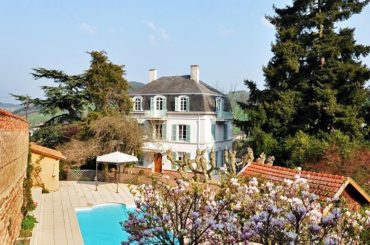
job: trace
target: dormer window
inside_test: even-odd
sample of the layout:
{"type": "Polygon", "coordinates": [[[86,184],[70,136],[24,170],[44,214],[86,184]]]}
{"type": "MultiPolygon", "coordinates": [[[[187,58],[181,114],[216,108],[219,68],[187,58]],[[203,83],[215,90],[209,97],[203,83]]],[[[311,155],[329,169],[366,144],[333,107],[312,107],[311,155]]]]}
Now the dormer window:
{"type": "Polygon", "coordinates": [[[175,99],[175,111],[189,111],[190,109],[190,101],[189,96],[183,96],[185,95],[177,97],[175,99]]]}
{"type": "Polygon", "coordinates": [[[141,111],[143,110],[142,105],[142,97],[134,97],[133,100],[133,110],[136,111],[141,111]]]}
{"type": "Polygon", "coordinates": [[[222,112],[223,110],[223,99],[219,97],[218,96],[215,100],[216,106],[216,112],[222,112]]]}
{"type": "Polygon", "coordinates": [[[153,110],[158,111],[165,111],[167,109],[166,102],[166,97],[164,96],[153,96],[155,97],[151,97],[150,102],[150,107],[153,112],[153,110]]]}
{"type": "Polygon", "coordinates": [[[157,97],[156,100],[156,110],[163,110],[164,108],[164,98],[162,97],[157,97]]]}

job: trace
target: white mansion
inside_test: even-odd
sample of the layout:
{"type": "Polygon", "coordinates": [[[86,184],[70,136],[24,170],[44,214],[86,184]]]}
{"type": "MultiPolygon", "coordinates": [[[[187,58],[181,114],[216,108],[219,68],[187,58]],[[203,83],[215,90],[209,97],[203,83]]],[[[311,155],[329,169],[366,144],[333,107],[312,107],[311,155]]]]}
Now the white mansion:
{"type": "Polygon", "coordinates": [[[149,83],[142,87],[130,93],[134,103],[134,107],[131,114],[143,128],[147,130],[149,137],[147,138],[143,148],[144,153],[140,163],[141,167],[150,168],[154,172],[162,172],[162,170],[168,170],[175,169],[167,159],[165,153],[167,149],[171,149],[177,159],[181,159],[186,154],[190,154],[191,159],[195,158],[196,149],[206,149],[208,153],[214,147],[216,154],[216,162],[218,166],[223,165],[223,150],[232,148],[232,116],[229,102],[226,96],[222,93],[199,80],[199,65],[191,65],[191,75],[179,76],[168,76],[157,78],[157,71],[153,69],[149,71],[149,83]]]}

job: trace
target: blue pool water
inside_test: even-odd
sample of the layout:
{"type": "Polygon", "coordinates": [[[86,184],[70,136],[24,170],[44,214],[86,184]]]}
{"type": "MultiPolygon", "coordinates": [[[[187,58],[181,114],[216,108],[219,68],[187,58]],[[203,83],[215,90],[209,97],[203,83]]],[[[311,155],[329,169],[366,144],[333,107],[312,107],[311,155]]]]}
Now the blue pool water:
{"type": "Polygon", "coordinates": [[[76,209],[76,212],[79,224],[85,245],[120,245],[122,241],[127,241],[129,235],[121,228],[120,222],[128,219],[128,211],[133,211],[133,208],[128,208],[122,204],[105,204],[101,205],[97,205],[92,208],[80,208],[76,209]]]}

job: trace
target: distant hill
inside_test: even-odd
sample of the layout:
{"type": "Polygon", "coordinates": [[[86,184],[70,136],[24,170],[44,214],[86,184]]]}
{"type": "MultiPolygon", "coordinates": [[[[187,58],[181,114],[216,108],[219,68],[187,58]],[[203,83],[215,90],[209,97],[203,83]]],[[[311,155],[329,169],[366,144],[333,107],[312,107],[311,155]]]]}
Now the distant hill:
{"type": "MultiPolygon", "coordinates": [[[[32,106],[31,106],[28,111],[28,121],[30,122],[31,126],[37,126],[44,123],[46,121],[50,119],[52,117],[49,115],[45,115],[40,112],[40,108],[32,106]]],[[[7,103],[0,103],[0,108],[4,108],[20,116],[25,117],[26,115],[25,109],[20,105],[18,105],[7,103]]],[[[133,82],[129,82],[129,83],[131,87],[130,91],[141,87],[145,85],[145,84],[139,82],[131,81],[133,82]]]]}
{"type": "Polygon", "coordinates": [[[140,82],[132,81],[128,83],[130,84],[129,85],[132,87],[129,89],[129,92],[131,92],[135,90],[144,86],[145,84],[140,82]]]}
{"type": "Polygon", "coordinates": [[[21,108],[22,108],[22,106],[18,104],[6,103],[0,102],[0,108],[4,109],[8,111],[13,112],[21,108]]]}

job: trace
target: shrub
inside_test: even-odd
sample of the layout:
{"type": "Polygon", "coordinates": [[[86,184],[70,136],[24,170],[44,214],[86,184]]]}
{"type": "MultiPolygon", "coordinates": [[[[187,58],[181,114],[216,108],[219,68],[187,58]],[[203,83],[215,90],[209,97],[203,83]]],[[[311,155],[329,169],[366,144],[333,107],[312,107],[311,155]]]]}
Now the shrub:
{"type": "Polygon", "coordinates": [[[21,226],[21,237],[28,237],[32,235],[32,231],[34,227],[37,222],[36,218],[32,215],[26,215],[22,221],[21,226]]]}
{"type": "Polygon", "coordinates": [[[300,131],[293,137],[289,137],[284,144],[284,150],[290,157],[287,158],[291,160],[286,161],[291,165],[299,165],[306,162],[315,161],[320,159],[323,155],[327,146],[327,143],[312,136],[310,136],[301,131],[300,131]]]}
{"type": "Polygon", "coordinates": [[[251,140],[250,143],[251,143],[251,147],[255,150],[255,152],[260,154],[261,153],[263,152],[269,155],[273,152],[278,148],[278,143],[276,139],[270,134],[264,133],[263,131],[259,130],[251,140]]]}
{"type": "Polygon", "coordinates": [[[329,146],[328,149],[335,150],[337,150],[339,154],[342,159],[347,159],[352,156],[351,152],[352,153],[356,147],[356,145],[360,145],[360,143],[356,141],[351,140],[349,136],[345,134],[338,130],[333,130],[329,133],[322,134],[323,139],[327,142],[328,146],[329,146]]]}

